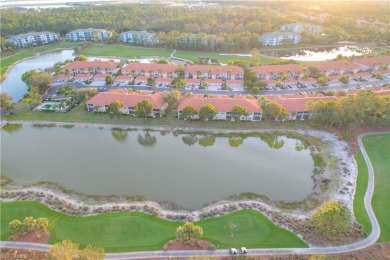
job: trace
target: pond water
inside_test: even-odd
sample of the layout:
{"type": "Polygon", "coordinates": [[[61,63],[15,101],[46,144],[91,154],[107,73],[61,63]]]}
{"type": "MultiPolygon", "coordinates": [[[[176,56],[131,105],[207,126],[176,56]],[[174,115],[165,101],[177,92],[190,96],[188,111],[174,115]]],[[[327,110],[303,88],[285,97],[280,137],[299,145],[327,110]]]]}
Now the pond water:
{"type": "Polygon", "coordinates": [[[370,48],[351,46],[344,46],[340,47],[325,47],[321,48],[301,49],[280,50],[270,51],[263,51],[262,54],[269,56],[282,58],[283,59],[291,59],[299,61],[321,61],[333,59],[337,58],[338,55],[341,55],[345,57],[357,56],[361,56],[361,55],[370,53],[372,51],[370,48]]]}
{"type": "Polygon", "coordinates": [[[304,148],[300,140],[279,136],[258,137],[253,135],[244,138],[237,136],[224,136],[177,134],[166,132],[128,131],[78,127],[71,128],[57,127],[39,127],[28,125],[14,125],[1,128],[1,173],[20,184],[29,184],[40,181],[48,181],[55,182],[69,189],[87,194],[104,195],[124,195],[129,196],[142,195],[148,200],[173,202],[189,209],[197,209],[208,203],[220,200],[230,195],[246,192],[263,194],[274,200],[301,201],[311,194],[314,186],[312,175],[314,163],[309,150],[304,148]]]}
{"type": "Polygon", "coordinates": [[[28,59],[16,64],[9,73],[6,78],[1,84],[1,91],[7,93],[13,97],[13,102],[19,101],[27,91],[27,85],[21,80],[21,76],[27,71],[35,69],[44,69],[52,66],[58,62],[62,62],[69,59],[74,59],[73,50],[61,50],[63,51],[51,52],[45,53],[35,57],[28,59]]]}
{"type": "MultiPolygon", "coordinates": [[[[9,73],[6,78],[1,84],[1,92],[5,92],[13,97],[13,102],[19,101],[27,91],[27,85],[20,79],[24,72],[35,69],[44,69],[52,66],[58,62],[63,62],[69,59],[73,60],[75,57],[73,56],[74,50],[61,50],[63,51],[50,52],[42,54],[38,56],[27,59],[21,62],[16,64],[9,73]]],[[[113,60],[119,62],[121,59],[115,59],[100,57],[92,57],[92,56],[87,58],[91,61],[96,60],[104,61],[113,60]]],[[[143,63],[150,63],[150,59],[128,59],[131,60],[137,60],[143,63]]]]}

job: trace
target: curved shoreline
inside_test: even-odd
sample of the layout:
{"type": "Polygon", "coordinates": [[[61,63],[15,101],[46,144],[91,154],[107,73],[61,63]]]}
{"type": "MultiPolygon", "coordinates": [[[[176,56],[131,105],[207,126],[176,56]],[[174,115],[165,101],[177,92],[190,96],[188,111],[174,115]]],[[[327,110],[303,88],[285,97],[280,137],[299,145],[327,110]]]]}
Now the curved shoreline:
{"type": "MultiPolygon", "coordinates": [[[[37,57],[43,54],[53,52],[65,50],[69,50],[74,49],[69,47],[70,48],[55,48],[50,50],[39,52],[36,53],[30,56],[24,58],[15,62],[9,66],[8,67],[4,73],[1,77],[0,82],[1,83],[6,79],[9,73],[17,64],[29,59],[37,57]]],[[[9,56],[5,58],[12,57],[13,56],[9,56]]]]}
{"type": "MultiPolygon", "coordinates": [[[[270,203],[260,199],[222,200],[194,211],[178,210],[169,210],[157,202],[149,201],[138,202],[140,201],[117,200],[117,202],[110,201],[105,203],[100,201],[87,200],[82,196],[77,196],[77,194],[69,194],[68,189],[65,194],[63,190],[54,188],[49,185],[33,186],[24,187],[22,186],[8,185],[2,189],[2,194],[9,193],[2,201],[35,200],[43,203],[52,209],[61,212],[61,209],[47,203],[47,198],[54,198],[58,199],[60,204],[65,204],[74,210],[67,213],[75,216],[81,212],[77,211],[82,207],[89,207],[82,215],[94,215],[107,212],[130,211],[139,211],[155,215],[161,218],[172,220],[183,220],[196,221],[201,219],[219,216],[238,210],[251,208],[260,212],[265,215],[268,219],[282,227],[294,232],[303,240],[304,235],[300,234],[299,230],[293,230],[293,226],[285,225],[286,223],[309,220],[315,209],[312,204],[309,208],[303,209],[302,205],[296,209],[285,209],[277,207],[276,203],[270,203]],[[48,187],[53,188],[45,191],[48,187]],[[79,203],[82,199],[83,203],[79,203]]],[[[250,130],[210,129],[187,128],[171,126],[146,126],[103,124],[77,123],[68,123],[52,121],[2,121],[1,126],[8,123],[32,125],[33,124],[55,124],[55,126],[70,125],[77,127],[87,127],[111,129],[117,127],[124,129],[129,128],[137,130],[169,131],[197,132],[202,131],[214,134],[245,133],[262,133],[277,132],[282,134],[297,133],[304,136],[307,135],[315,137],[325,143],[331,148],[324,153],[331,155],[334,160],[338,159],[337,164],[337,172],[329,174],[330,170],[328,168],[326,175],[320,174],[321,178],[329,178],[333,182],[326,192],[322,192],[315,198],[320,200],[319,202],[331,200],[338,201],[350,209],[353,222],[356,222],[353,212],[353,200],[356,184],[356,175],[357,169],[353,158],[348,152],[348,144],[341,140],[334,134],[327,132],[315,130],[290,130],[272,129],[260,130],[256,129],[250,130]],[[348,192],[338,193],[343,186],[349,188],[348,192]],[[342,171],[343,167],[348,167],[348,175],[342,171]],[[350,182],[352,187],[345,185],[350,182]],[[344,163],[342,166],[340,162],[344,163]]]]}
{"type": "MultiPolygon", "coordinates": [[[[283,255],[302,254],[306,255],[315,254],[330,254],[350,252],[368,247],[375,243],[379,237],[380,233],[380,227],[372,208],[371,202],[374,190],[374,170],[370,160],[362,142],[363,136],[385,133],[389,132],[377,132],[375,133],[368,133],[359,135],[358,140],[359,145],[368,168],[368,176],[369,178],[367,188],[364,199],[365,208],[369,216],[373,228],[371,234],[364,239],[352,244],[342,246],[326,247],[304,248],[289,248],[255,249],[251,249],[248,255],[260,256],[265,255],[283,255]]],[[[187,257],[199,254],[199,253],[210,256],[228,256],[227,250],[219,250],[211,251],[203,250],[202,251],[194,250],[190,251],[177,251],[173,252],[163,251],[158,251],[122,253],[110,253],[106,255],[106,259],[132,259],[152,257],[187,257]]],[[[49,252],[50,245],[42,245],[34,243],[14,242],[7,242],[1,241],[0,246],[5,247],[37,250],[49,252]]]]}

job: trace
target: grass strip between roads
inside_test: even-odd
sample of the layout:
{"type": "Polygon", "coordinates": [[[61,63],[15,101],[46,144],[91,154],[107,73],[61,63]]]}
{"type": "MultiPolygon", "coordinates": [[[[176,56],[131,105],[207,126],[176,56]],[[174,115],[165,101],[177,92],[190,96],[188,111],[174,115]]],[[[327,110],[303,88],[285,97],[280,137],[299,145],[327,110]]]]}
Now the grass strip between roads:
{"type": "MultiPolygon", "coordinates": [[[[390,162],[389,158],[390,138],[390,134],[379,134],[377,135],[373,135],[365,136],[362,141],[373,166],[375,174],[375,184],[372,202],[373,209],[381,228],[381,234],[378,242],[390,242],[390,220],[389,216],[390,194],[390,162]]],[[[367,234],[371,233],[372,227],[365,210],[363,201],[367,186],[368,179],[367,174],[367,167],[361,154],[361,152],[359,152],[356,157],[358,165],[358,170],[357,189],[355,195],[354,208],[356,219],[364,228],[367,234]]]]}
{"type": "MultiPolygon", "coordinates": [[[[175,238],[175,229],[183,223],[168,221],[142,213],[108,213],[95,216],[83,217],[72,217],[56,212],[37,202],[26,201],[12,202],[1,203],[1,239],[6,240],[10,234],[8,225],[10,221],[17,219],[21,220],[28,216],[49,218],[49,228],[51,235],[49,243],[53,244],[65,239],[69,239],[83,246],[90,244],[104,248],[108,252],[140,251],[147,250],[160,250],[170,240],[175,238]]],[[[276,226],[260,213],[252,210],[244,210],[223,216],[198,222],[204,229],[204,238],[213,242],[221,248],[237,247],[241,246],[266,248],[299,247],[308,247],[304,242],[291,232],[276,226]]]]}

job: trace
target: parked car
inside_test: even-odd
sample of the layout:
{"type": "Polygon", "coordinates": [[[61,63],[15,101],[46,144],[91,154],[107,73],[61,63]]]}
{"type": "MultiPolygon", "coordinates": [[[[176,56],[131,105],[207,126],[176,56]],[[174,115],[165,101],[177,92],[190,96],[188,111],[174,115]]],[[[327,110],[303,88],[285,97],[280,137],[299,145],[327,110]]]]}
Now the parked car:
{"type": "Polygon", "coordinates": [[[238,253],[237,249],[236,248],[232,248],[229,250],[229,254],[232,255],[234,255],[238,253]]]}
{"type": "Polygon", "coordinates": [[[247,251],[246,247],[241,247],[239,251],[241,255],[242,254],[246,254],[247,252],[247,251]]]}

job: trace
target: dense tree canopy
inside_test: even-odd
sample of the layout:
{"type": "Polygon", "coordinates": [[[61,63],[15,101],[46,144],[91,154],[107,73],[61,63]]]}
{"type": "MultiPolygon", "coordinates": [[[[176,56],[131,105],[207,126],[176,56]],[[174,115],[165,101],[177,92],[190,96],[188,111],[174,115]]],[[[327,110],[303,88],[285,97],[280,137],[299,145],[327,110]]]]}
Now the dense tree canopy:
{"type": "Polygon", "coordinates": [[[324,35],[310,32],[304,32],[303,42],[319,44],[332,43],[342,40],[362,41],[389,42],[389,26],[358,25],[355,20],[363,19],[388,23],[388,6],[378,2],[368,2],[363,5],[351,5],[346,2],[320,2],[300,4],[293,2],[269,2],[260,4],[254,1],[241,2],[232,9],[228,0],[218,8],[192,8],[163,5],[148,4],[147,8],[142,4],[124,4],[97,6],[79,6],[75,8],[52,8],[36,10],[32,9],[20,11],[11,8],[0,10],[2,25],[0,47],[6,51],[5,37],[31,31],[54,31],[63,35],[72,30],[83,28],[103,28],[112,31],[114,35],[112,41],[118,41],[118,33],[129,30],[144,30],[156,32],[162,46],[173,48],[208,50],[235,51],[244,50],[249,51],[254,48],[262,48],[258,37],[265,33],[278,30],[282,24],[295,22],[320,24],[323,28],[324,35]],[[210,35],[216,35],[216,44],[205,46],[201,44],[194,46],[190,44],[177,42],[177,38],[189,33],[198,33],[201,40],[215,39],[210,35]]]}

